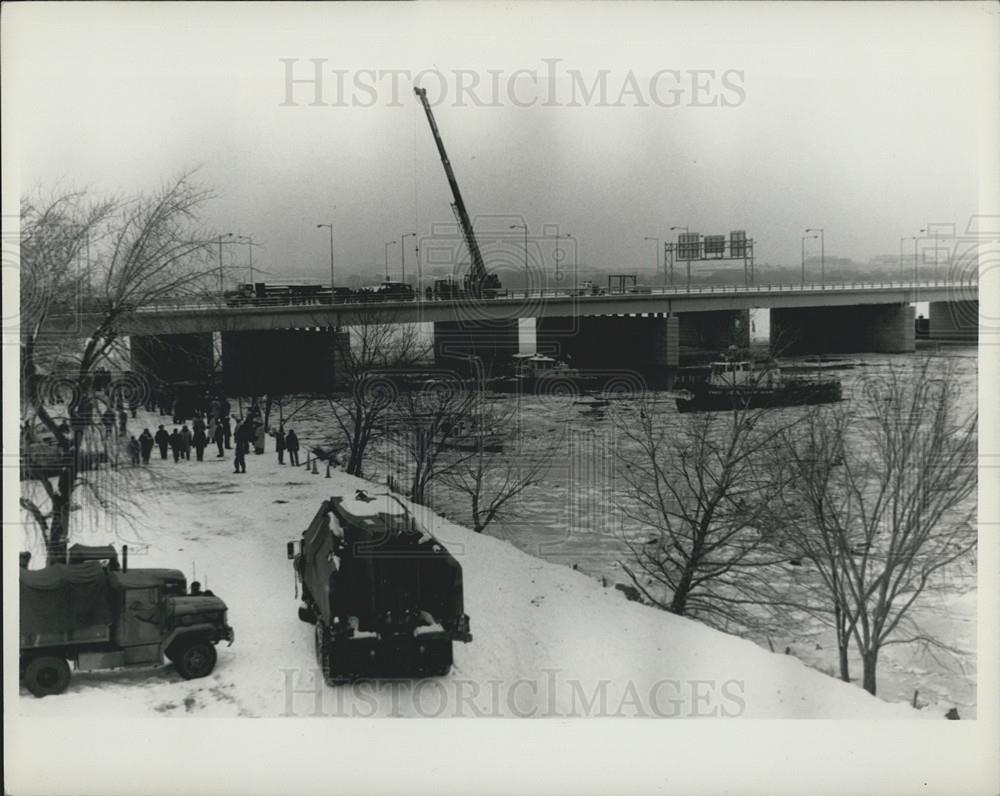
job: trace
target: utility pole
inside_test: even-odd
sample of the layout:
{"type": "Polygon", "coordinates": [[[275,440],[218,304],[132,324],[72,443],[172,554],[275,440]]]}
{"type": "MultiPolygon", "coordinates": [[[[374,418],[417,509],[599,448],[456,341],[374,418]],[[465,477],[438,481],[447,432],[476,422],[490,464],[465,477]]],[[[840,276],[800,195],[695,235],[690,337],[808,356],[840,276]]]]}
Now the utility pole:
{"type": "Polygon", "coordinates": [[[405,267],[405,244],[404,242],[406,237],[417,237],[415,232],[410,233],[405,233],[400,237],[401,257],[401,282],[406,282],[405,267]]]}
{"type": "Polygon", "coordinates": [[[808,233],[813,232],[813,233],[818,232],[821,242],[821,286],[825,286],[825,233],[823,228],[809,228],[804,231],[808,233]]]}

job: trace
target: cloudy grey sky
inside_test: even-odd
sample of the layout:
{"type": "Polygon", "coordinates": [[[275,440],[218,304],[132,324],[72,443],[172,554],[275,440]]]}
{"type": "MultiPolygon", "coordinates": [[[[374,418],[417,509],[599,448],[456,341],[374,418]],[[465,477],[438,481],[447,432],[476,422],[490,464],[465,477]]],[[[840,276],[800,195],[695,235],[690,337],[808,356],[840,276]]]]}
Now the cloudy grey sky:
{"type": "MultiPolygon", "coordinates": [[[[200,164],[200,178],[217,192],[206,219],[217,230],[251,234],[264,245],[254,260],[288,277],[328,274],[328,236],[316,223],[334,221],[338,265],[381,269],[387,240],[394,272],[398,272],[400,234],[434,235],[432,224],[451,222],[450,194],[425,118],[410,86],[420,71],[471,213],[481,227],[507,230],[509,218],[524,217],[534,237],[555,229],[572,234],[582,262],[623,271],[652,266],[655,248],[643,237],[665,237],[671,224],[708,234],[743,228],[757,240],[758,261],[797,265],[803,228],[825,227],[827,253],[861,259],[898,252],[900,238],[936,221],[964,224],[971,214],[998,211],[981,198],[980,175],[997,143],[997,4],[780,4],[548,5],[255,6],[22,4],[4,8],[5,161],[18,167],[21,190],[57,183],[128,192],[147,189],[174,172],[200,164]],[[319,63],[323,104],[315,104],[316,83],[286,83],[288,77],[309,81],[319,63]],[[458,100],[457,87],[476,83],[458,100]]],[[[515,245],[500,243],[494,256],[517,258],[515,245]]],[[[413,238],[405,241],[412,269],[413,238]]]]}

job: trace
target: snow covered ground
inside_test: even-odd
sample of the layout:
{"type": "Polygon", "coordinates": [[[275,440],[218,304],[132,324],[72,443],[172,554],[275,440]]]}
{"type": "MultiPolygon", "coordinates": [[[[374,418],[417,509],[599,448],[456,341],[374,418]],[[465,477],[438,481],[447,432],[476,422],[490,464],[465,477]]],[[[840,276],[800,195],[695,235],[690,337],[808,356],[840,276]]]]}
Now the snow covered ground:
{"type": "MultiPolygon", "coordinates": [[[[103,516],[79,542],[130,544],[130,566],[175,566],[209,587],[228,603],[237,641],[231,648],[221,645],[217,670],[208,678],[186,682],[169,667],[135,672],[76,674],[64,695],[37,700],[21,688],[20,714],[29,717],[194,716],[641,716],[791,718],[941,718],[940,713],[882,701],[807,666],[791,655],[778,654],[688,620],[629,602],[620,593],[579,572],[526,555],[505,541],[478,535],[416,507],[430,528],[450,549],[464,567],[466,609],[471,618],[474,642],[456,645],[454,671],[445,678],[326,687],[317,676],[311,626],[298,621],[293,572],[284,552],[287,540],[297,539],[324,497],[379,487],[335,471],[331,477],[277,464],[273,452],[248,457],[247,475],[233,475],[231,458],[218,459],[210,448],[204,462],[154,461],[137,475],[135,490],[142,510],[130,525],[103,516]]],[[[138,427],[156,428],[156,418],[140,418],[138,427]]]]}

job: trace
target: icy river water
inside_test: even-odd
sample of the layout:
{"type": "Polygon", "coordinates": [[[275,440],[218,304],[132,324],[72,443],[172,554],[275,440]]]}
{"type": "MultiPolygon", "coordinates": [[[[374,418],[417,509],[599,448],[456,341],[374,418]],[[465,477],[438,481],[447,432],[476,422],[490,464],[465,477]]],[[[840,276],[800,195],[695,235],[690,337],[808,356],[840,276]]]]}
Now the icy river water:
{"type": "MultiPolygon", "coordinates": [[[[514,513],[493,524],[486,533],[506,539],[528,554],[576,568],[611,585],[630,582],[621,565],[630,555],[625,539],[650,532],[630,526],[616,508],[622,484],[614,449],[621,443],[608,412],[578,403],[592,396],[493,396],[497,402],[516,402],[513,433],[514,447],[525,458],[554,445],[557,451],[552,464],[539,485],[525,493],[514,513]]],[[[914,617],[921,627],[958,651],[943,652],[902,645],[888,647],[880,667],[880,697],[895,701],[911,701],[916,690],[918,703],[957,706],[963,718],[975,716],[976,582],[975,561],[969,561],[947,573],[955,593],[929,596],[915,606],[914,617]]],[[[796,623],[783,637],[755,638],[758,643],[794,655],[821,670],[833,672],[836,662],[836,648],[831,631],[816,621],[796,623]]],[[[932,353],[954,366],[964,410],[974,410],[977,400],[977,352],[975,346],[924,347],[917,353],[932,353]]],[[[846,400],[868,379],[877,378],[885,369],[912,361],[915,355],[856,354],[842,357],[853,366],[833,371],[841,378],[846,400]]],[[[292,424],[301,438],[312,443],[330,439],[332,428],[329,407],[317,405],[301,410],[292,424]]],[[[438,487],[430,501],[436,510],[455,521],[469,525],[468,508],[459,498],[438,487]]],[[[373,480],[384,480],[388,468],[384,448],[376,452],[364,475],[373,480]]],[[[657,402],[668,424],[688,422],[689,415],[678,415],[672,399],[657,402]]],[[[625,416],[639,410],[634,400],[616,399],[613,410],[625,416]]],[[[788,578],[809,576],[789,569],[788,578]]],[[[794,413],[802,409],[790,408],[775,411],[794,413]]]]}

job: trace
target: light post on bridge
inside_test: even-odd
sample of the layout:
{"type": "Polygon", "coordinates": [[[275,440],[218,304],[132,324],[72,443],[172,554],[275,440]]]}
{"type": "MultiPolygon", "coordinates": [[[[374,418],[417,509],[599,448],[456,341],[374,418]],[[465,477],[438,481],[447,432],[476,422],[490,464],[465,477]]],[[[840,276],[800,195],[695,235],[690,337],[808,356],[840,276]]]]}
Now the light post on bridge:
{"type": "Polygon", "coordinates": [[[516,224],[510,225],[509,229],[524,229],[524,254],[525,276],[526,280],[525,289],[525,296],[527,296],[530,285],[530,278],[528,262],[528,228],[526,223],[524,224],[516,224]]]}
{"type": "Polygon", "coordinates": [[[801,258],[801,285],[804,289],[805,277],[805,241],[809,239],[816,239],[818,235],[807,235],[801,237],[801,245],[802,249],[801,258]]]}
{"type": "Polygon", "coordinates": [[[913,236],[914,246],[914,283],[917,283],[919,278],[918,269],[918,242],[920,238],[919,236],[927,232],[927,228],[919,229],[919,235],[913,236]]]}
{"type": "Polygon", "coordinates": [[[391,245],[395,245],[397,241],[393,240],[385,243],[385,280],[389,282],[389,259],[388,261],[389,254],[388,250],[391,245]]]}
{"type": "Polygon", "coordinates": [[[217,239],[219,246],[219,293],[220,298],[224,292],[224,273],[223,260],[222,256],[224,239],[233,237],[233,233],[220,234],[217,239]]]}
{"type": "MultiPolygon", "coordinates": [[[[555,250],[554,257],[557,281],[561,281],[560,272],[560,265],[562,257],[559,242],[561,238],[571,238],[571,235],[567,233],[557,233],[552,236],[555,240],[555,250]]],[[[574,293],[577,286],[577,281],[575,271],[574,272],[574,293]]]]}
{"type": "Polygon", "coordinates": [[[317,229],[325,228],[329,228],[330,254],[331,293],[331,304],[334,304],[334,287],[335,283],[334,260],[333,222],[329,223],[316,224],[317,229]]]}
{"type": "Polygon", "coordinates": [[[248,245],[249,267],[249,282],[252,286],[254,283],[254,269],[252,255],[252,250],[253,246],[258,245],[253,243],[252,238],[253,237],[240,235],[236,237],[236,241],[245,241],[248,245]]]}
{"type": "MultiPolygon", "coordinates": [[[[416,233],[414,232],[402,234],[400,238],[401,256],[401,282],[406,282],[405,271],[405,237],[416,237],[416,233]]],[[[418,285],[418,291],[419,289],[419,283],[418,285]]]]}
{"type": "MultiPolygon", "coordinates": [[[[674,285],[673,264],[676,253],[672,254],[670,264],[671,264],[670,273],[670,285],[672,289],[674,285]]],[[[689,234],[689,226],[671,226],[669,231],[682,231],[689,234]]],[[[664,257],[666,261],[666,252],[664,252],[664,257]]]]}
{"type": "Polygon", "coordinates": [[[808,228],[804,231],[807,233],[818,233],[821,241],[821,286],[825,286],[825,233],[823,228],[808,228]]]}

